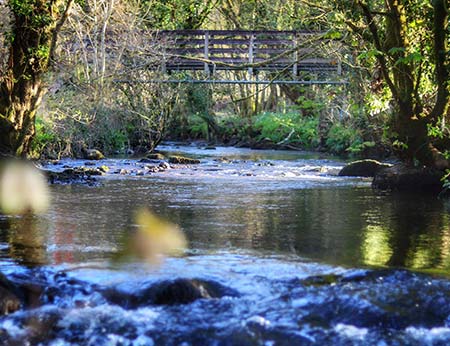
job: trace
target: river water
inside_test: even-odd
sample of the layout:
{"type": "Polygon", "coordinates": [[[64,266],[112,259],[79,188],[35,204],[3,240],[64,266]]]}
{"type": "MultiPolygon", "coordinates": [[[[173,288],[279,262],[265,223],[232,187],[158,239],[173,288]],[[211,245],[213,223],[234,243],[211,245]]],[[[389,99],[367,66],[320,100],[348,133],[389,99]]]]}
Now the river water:
{"type": "MultiPolygon", "coordinates": [[[[193,146],[167,145],[159,149],[202,159],[200,165],[183,166],[152,174],[136,175],[143,163],[130,159],[108,159],[96,164],[112,167],[109,175],[99,178],[99,185],[51,185],[52,206],[46,215],[31,217],[0,217],[0,264],[4,273],[14,282],[38,282],[47,287],[38,306],[0,318],[0,345],[218,345],[448,345],[450,341],[450,282],[447,278],[450,268],[450,206],[430,195],[382,194],[372,191],[368,179],[336,177],[336,172],[344,165],[342,161],[309,153],[222,148],[207,150],[193,146]],[[146,207],[180,226],[190,242],[185,255],[168,259],[159,267],[136,261],[117,265],[110,262],[124,236],[134,228],[132,215],[139,207],[146,207]],[[202,299],[183,305],[143,304],[133,307],[112,303],[102,292],[112,289],[131,295],[164,280],[173,280],[179,278],[211,280],[229,288],[235,293],[220,298],[202,299]],[[131,174],[123,175],[112,173],[124,168],[131,174]]],[[[66,160],[51,168],[58,171],[64,166],[80,166],[84,161],[66,160]]]]}

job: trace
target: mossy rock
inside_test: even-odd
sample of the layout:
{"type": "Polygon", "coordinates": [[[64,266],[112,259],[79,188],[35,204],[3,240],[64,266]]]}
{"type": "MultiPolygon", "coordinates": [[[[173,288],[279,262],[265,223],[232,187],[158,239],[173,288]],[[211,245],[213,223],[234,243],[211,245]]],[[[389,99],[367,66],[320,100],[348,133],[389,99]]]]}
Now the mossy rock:
{"type": "Polygon", "coordinates": [[[76,167],[78,168],[66,168],[63,172],[47,171],[43,171],[47,176],[48,180],[51,184],[60,183],[64,184],[81,183],[91,183],[95,181],[95,177],[94,179],[93,176],[98,176],[104,174],[100,169],[96,168],[76,167]]]}
{"type": "Polygon", "coordinates": [[[174,164],[199,164],[200,162],[200,160],[181,156],[170,156],[169,159],[169,163],[174,164]]]}
{"type": "Polygon", "coordinates": [[[165,158],[165,156],[163,154],[159,153],[150,153],[146,155],[146,159],[155,160],[164,160],[165,158]]]}
{"type": "Polygon", "coordinates": [[[387,164],[381,163],[375,160],[368,159],[364,160],[360,160],[352,162],[348,164],[339,172],[338,176],[371,177],[375,177],[376,173],[383,169],[388,168],[392,166],[391,164],[387,164]]]}
{"type": "Polygon", "coordinates": [[[100,160],[105,158],[105,157],[99,150],[95,149],[87,149],[83,151],[84,159],[91,160],[100,160]]]}

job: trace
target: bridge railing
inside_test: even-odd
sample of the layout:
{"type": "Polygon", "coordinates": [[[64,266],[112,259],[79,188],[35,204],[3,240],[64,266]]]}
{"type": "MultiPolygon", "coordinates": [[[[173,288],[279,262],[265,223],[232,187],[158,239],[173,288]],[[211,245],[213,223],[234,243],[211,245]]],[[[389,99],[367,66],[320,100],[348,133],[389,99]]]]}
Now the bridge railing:
{"type": "Polygon", "coordinates": [[[323,72],[332,72],[341,73],[341,63],[337,56],[335,57],[326,56],[319,42],[317,33],[294,31],[270,31],[216,30],[175,30],[158,32],[158,41],[163,53],[161,68],[164,71],[203,70],[209,75],[219,70],[246,70],[252,75],[262,71],[289,71],[296,78],[300,71],[323,72]]]}

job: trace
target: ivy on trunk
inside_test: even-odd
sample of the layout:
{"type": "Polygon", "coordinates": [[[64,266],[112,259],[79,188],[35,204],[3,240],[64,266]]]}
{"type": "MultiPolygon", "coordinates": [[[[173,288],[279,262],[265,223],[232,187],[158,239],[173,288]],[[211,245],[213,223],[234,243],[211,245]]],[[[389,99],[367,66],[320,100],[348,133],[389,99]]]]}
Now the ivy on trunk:
{"type": "Polygon", "coordinates": [[[9,0],[7,4],[9,9],[12,21],[10,30],[7,34],[7,39],[9,46],[6,70],[2,72],[0,82],[0,157],[25,157],[30,149],[31,142],[35,133],[35,115],[44,92],[42,81],[43,74],[48,70],[56,45],[57,35],[69,13],[73,0],[69,0],[63,3],[57,0],[9,0]]]}
{"type": "Polygon", "coordinates": [[[434,148],[428,133],[428,127],[437,125],[446,114],[449,104],[450,57],[448,53],[448,20],[449,12],[447,0],[419,1],[395,0],[374,1],[370,0],[341,0],[335,2],[335,9],[344,15],[344,22],[365,44],[367,48],[376,59],[376,63],[382,74],[383,79],[392,96],[392,105],[393,111],[391,128],[397,153],[406,163],[420,163],[427,166],[443,169],[450,168],[450,164],[439,151],[434,148]]]}

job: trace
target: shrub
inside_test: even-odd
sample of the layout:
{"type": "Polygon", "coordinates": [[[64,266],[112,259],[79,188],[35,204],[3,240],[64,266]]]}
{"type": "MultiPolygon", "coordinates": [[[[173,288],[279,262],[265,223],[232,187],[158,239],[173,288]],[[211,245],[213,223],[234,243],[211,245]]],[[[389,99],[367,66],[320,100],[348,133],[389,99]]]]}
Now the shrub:
{"type": "Polygon", "coordinates": [[[307,148],[315,148],[318,144],[318,130],[317,132],[318,120],[316,117],[305,117],[298,113],[291,112],[289,113],[264,113],[256,117],[254,127],[260,134],[257,140],[266,139],[266,138],[276,143],[291,144],[307,148]]]}
{"type": "Polygon", "coordinates": [[[335,122],[331,127],[328,133],[326,143],[327,146],[330,151],[336,154],[356,154],[360,153],[366,149],[372,147],[376,145],[374,141],[364,141],[361,131],[357,128],[345,123],[335,122]]]}

